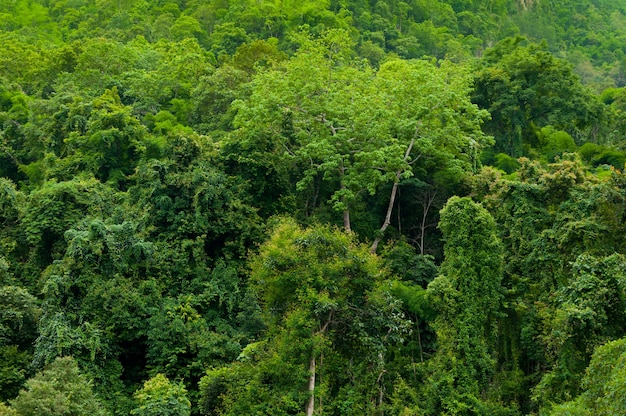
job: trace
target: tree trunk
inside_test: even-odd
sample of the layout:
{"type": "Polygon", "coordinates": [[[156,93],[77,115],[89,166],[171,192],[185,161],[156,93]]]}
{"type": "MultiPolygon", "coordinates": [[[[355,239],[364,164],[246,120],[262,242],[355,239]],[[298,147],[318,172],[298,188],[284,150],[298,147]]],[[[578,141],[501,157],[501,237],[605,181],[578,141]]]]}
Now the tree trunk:
{"type": "Polygon", "coordinates": [[[422,220],[420,226],[419,243],[420,254],[424,255],[425,251],[425,242],[426,228],[428,228],[429,224],[427,224],[427,217],[431,207],[437,195],[437,191],[435,190],[431,193],[429,189],[424,197],[420,202],[423,208],[422,220]]]}
{"type": "MultiPolygon", "coordinates": [[[[345,198],[342,194],[341,198],[341,202],[345,205],[343,212],[343,221],[345,230],[349,233],[351,232],[351,228],[349,210],[345,201],[345,198]]],[[[340,180],[340,188],[343,192],[346,188],[343,180],[345,173],[345,168],[342,160],[339,168],[340,180]]]]}
{"type": "MultiPolygon", "coordinates": [[[[314,393],[316,381],[316,361],[315,352],[313,351],[310,359],[309,366],[309,371],[310,373],[307,391],[308,391],[309,395],[309,400],[307,406],[306,412],[306,416],[311,416],[314,414],[315,406],[315,398],[314,393]]],[[[325,333],[333,318],[334,314],[334,310],[330,310],[327,320],[316,334],[323,334],[325,333]]]]}
{"type": "Polygon", "coordinates": [[[316,362],[315,355],[312,355],[310,360],[309,367],[310,376],[308,385],[309,401],[307,406],[306,415],[309,416],[313,416],[314,412],[314,393],[316,377],[316,362]]]}
{"type": "Polygon", "coordinates": [[[378,245],[382,238],[383,234],[390,224],[391,216],[395,202],[399,180],[401,173],[399,170],[396,175],[396,179],[393,185],[389,203],[385,219],[383,224],[381,228],[370,249],[370,253],[375,254],[377,250],[378,245]]]}
{"type": "MultiPolygon", "coordinates": [[[[378,245],[381,240],[384,233],[390,224],[391,217],[393,210],[398,189],[400,178],[403,172],[400,170],[396,172],[396,177],[392,189],[388,206],[387,211],[384,222],[380,229],[378,234],[373,243],[370,249],[371,254],[375,254],[376,253],[378,245]]],[[[415,139],[412,139],[405,153],[404,160],[406,162],[409,160],[410,154],[415,141],[415,139]]]]}

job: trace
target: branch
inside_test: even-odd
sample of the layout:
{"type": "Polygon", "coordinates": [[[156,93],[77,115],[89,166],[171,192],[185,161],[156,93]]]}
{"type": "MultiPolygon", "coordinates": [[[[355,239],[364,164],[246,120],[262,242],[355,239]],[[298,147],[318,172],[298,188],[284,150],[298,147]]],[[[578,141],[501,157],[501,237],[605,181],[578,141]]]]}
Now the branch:
{"type": "Polygon", "coordinates": [[[419,155],[415,158],[409,162],[407,163],[410,165],[412,165],[416,163],[423,155],[424,154],[421,154],[419,155]]]}
{"type": "Polygon", "coordinates": [[[338,133],[336,132],[343,130],[347,130],[347,128],[343,127],[336,127],[331,124],[326,118],[325,113],[321,113],[319,117],[320,117],[320,122],[321,122],[330,128],[332,135],[334,136],[338,133]]]}
{"type": "Polygon", "coordinates": [[[294,157],[297,155],[287,146],[287,144],[282,141],[281,142],[281,143],[285,149],[288,154],[294,157]]]}
{"type": "Polygon", "coordinates": [[[329,325],[332,321],[334,314],[335,310],[333,309],[331,309],[329,313],[328,317],[326,321],[323,325],[318,333],[325,333],[329,325]]]}

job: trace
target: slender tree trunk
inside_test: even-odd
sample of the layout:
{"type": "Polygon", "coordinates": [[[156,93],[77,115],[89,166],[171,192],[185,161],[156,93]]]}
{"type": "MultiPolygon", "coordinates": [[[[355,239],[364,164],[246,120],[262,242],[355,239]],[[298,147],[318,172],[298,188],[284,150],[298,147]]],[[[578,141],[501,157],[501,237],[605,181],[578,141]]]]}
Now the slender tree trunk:
{"type": "Polygon", "coordinates": [[[418,338],[418,343],[420,351],[420,362],[424,362],[423,350],[421,338],[421,332],[419,326],[419,319],[416,319],[417,332],[418,338]]]}
{"type": "Polygon", "coordinates": [[[316,377],[316,361],[314,353],[311,357],[309,365],[309,370],[310,374],[308,386],[309,400],[307,407],[306,414],[308,416],[313,416],[314,412],[314,404],[315,400],[314,393],[316,377]]]}
{"type": "MultiPolygon", "coordinates": [[[[378,389],[379,387],[379,393],[377,402],[377,406],[380,410],[382,406],[382,405],[384,397],[384,392],[382,383],[385,372],[386,374],[386,370],[383,365],[383,368],[380,373],[377,379],[378,389]]],[[[383,353],[379,353],[379,359],[384,362],[384,358],[382,354],[383,353]]],[[[381,410],[381,414],[382,414],[382,410],[381,410]]]]}
{"type": "MultiPolygon", "coordinates": [[[[341,195],[341,201],[345,207],[343,211],[343,221],[346,232],[351,233],[351,227],[349,210],[345,201],[345,197],[341,195]]],[[[343,180],[345,173],[345,167],[342,160],[339,170],[340,176],[340,188],[343,192],[346,188],[343,180]]]]}
{"type": "MultiPolygon", "coordinates": [[[[369,251],[373,254],[376,253],[378,245],[380,242],[384,233],[390,224],[391,217],[393,210],[398,189],[400,178],[402,174],[402,170],[396,171],[396,177],[393,185],[387,210],[384,222],[379,231],[378,235],[375,239],[369,251]]],[[[404,160],[406,163],[409,159],[410,155],[415,139],[412,139],[405,153],[404,160]]]]}
{"type": "MultiPolygon", "coordinates": [[[[324,354],[325,353],[321,352],[319,361],[320,375],[319,373],[318,378],[320,385],[324,384],[323,383],[323,378],[324,358],[324,354]]],[[[323,397],[321,394],[318,399],[318,414],[323,415],[323,397]]]]}
{"type": "Polygon", "coordinates": [[[432,193],[428,192],[422,201],[423,213],[420,228],[419,244],[420,252],[423,255],[425,251],[425,241],[426,229],[429,225],[426,223],[428,214],[433,203],[436,197],[437,192],[436,190],[432,193]]]}
{"type": "MultiPolygon", "coordinates": [[[[387,371],[385,367],[385,358],[382,352],[379,352],[378,357],[382,367],[381,371],[377,379],[376,383],[379,388],[379,393],[377,402],[377,406],[380,410],[380,414],[383,415],[384,413],[382,407],[384,396],[384,391],[382,382],[384,375],[387,371]]],[[[386,341],[390,334],[393,329],[390,328],[382,341],[386,341]]]]}
{"type": "MultiPolygon", "coordinates": [[[[309,400],[307,405],[306,414],[307,416],[311,416],[314,414],[315,406],[315,398],[314,394],[316,381],[316,361],[315,352],[313,351],[310,359],[309,366],[309,373],[310,371],[308,386],[307,390],[309,394],[309,400]]],[[[334,314],[334,310],[330,310],[328,317],[326,321],[317,333],[314,333],[314,335],[319,334],[323,334],[325,333],[333,318],[334,314]]]]}

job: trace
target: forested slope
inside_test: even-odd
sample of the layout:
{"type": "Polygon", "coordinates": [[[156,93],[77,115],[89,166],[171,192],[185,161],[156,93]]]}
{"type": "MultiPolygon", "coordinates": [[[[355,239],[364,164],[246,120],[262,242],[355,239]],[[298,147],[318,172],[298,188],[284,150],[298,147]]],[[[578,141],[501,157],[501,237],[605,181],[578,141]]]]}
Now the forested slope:
{"type": "Polygon", "coordinates": [[[0,414],[16,415],[314,415],[523,415],[611,415],[624,413],[626,310],[626,175],[626,1],[529,1],[450,1],[9,0],[0,3],[0,414]]]}

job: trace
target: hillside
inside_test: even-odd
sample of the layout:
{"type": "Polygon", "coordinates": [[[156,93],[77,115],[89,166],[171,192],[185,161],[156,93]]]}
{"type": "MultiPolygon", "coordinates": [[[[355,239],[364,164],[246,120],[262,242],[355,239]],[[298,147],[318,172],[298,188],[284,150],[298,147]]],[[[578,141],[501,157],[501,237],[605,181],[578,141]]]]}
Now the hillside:
{"type": "Polygon", "coordinates": [[[525,415],[622,414],[626,299],[626,0],[354,1],[148,0],[13,0],[0,3],[0,414],[17,415],[314,415],[525,415]]]}

